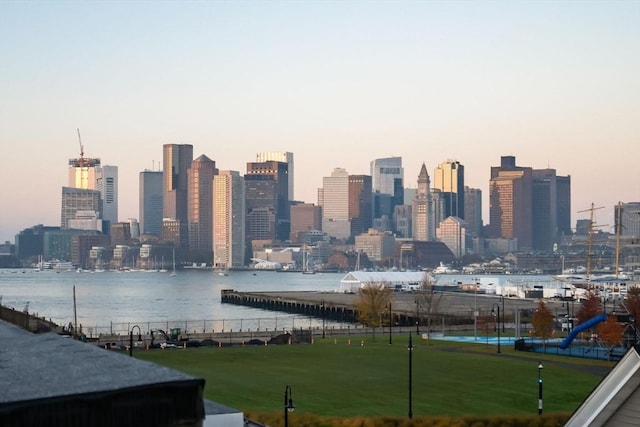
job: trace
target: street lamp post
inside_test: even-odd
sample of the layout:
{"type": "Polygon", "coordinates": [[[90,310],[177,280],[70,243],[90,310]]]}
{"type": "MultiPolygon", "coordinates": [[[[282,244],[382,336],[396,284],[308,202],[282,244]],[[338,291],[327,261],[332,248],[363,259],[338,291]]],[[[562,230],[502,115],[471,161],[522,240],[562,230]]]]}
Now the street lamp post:
{"type": "Polygon", "coordinates": [[[415,319],[416,327],[416,334],[418,337],[420,333],[419,328],[419,300],[417,299],[415,300],[416,308],[416,321],[415,319]]]}
{"type": "Polygon", "coordinates": [[[498,339],[497,353],[501,353],[500,344],[500,325],[499,327],[500,321],[500,305],[496,303],[493,304],[492,313],[495,318],[496,316],[495,331],[497,331],[498,339]]]}
{"type": "Polygon", "coordinates": [[[290,386],[286,385],[285,389],[284,400],[284,427],[288,427],[288,416],[289,412],[293,412],[295,410],[295,406],[292,400],[292,391],[290,386]]]}
{"type": "Polygon", "coordinates": [[[412,355],[414,347],[412,343],[412,337],[409,333],[409,342],[408,346],[409,356],[409,373],[408,396],[408,400],[409,404],[408,411],[408,415],[409,419],[412,419],[412,355]]]}
{"type": "Polygon", "coordinates": [[[131,329],[130,331],[129,354],[131,357],[133,354],[133,330],[136,328],[138,328],[138,341],[142,341],[141,335],[141,331],[139,326],[138,325],[134,325],[131,329]]]}
{"type": "Polygon", "coordinates": [[[321,301],[322,319],[322,337],[324,340],[326,336],[325,331],[325,302],[323,298],[321,301]]]}
{"type": "Polygon", "coordinates": [[[543,382],[541,374],[543,367],[543,365],[541,361],[540,361],[538,365],[538,415],[542,415],[543,411],[543,382]]]}
{"type": "Polygon", "coordinates": [[[389,345],[393,344],[392,343],[392,307],[391,302],[388,303],[389,315],[389,345]]]}
{"type": "Polygon", "coordinates": [[[502,332],[505,333],[505,319],[504,321],[505,313],[505,308],[504,303],[505,305],[504,297],[502,294],[500,298],[502,305],[502,332]]]}

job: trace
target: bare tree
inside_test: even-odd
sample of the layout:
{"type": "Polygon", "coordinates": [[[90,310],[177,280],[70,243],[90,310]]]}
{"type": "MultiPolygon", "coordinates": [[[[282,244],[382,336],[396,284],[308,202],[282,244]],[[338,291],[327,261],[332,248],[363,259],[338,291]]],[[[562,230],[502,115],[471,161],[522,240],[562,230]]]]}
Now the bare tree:
{"type": "Polygon", "coordinates": [[[416,304],[417,321],[424,319],[423,325],[427,326],[426,327],[427,340],[429,337],[433,322],[438,312],[443,295],[442,293],[435,290],[433,280],[426,271],[424,277],[420,283],[420,287],[416,292],[415,304],[416,304]]]}

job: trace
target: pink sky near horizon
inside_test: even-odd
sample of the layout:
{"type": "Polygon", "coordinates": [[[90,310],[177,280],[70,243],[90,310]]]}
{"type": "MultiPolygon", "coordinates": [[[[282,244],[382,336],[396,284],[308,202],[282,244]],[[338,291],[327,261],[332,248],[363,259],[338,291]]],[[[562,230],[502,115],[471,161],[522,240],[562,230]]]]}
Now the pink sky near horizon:
{"type": "Polygon", "coordinates": [[[193,143],[195,157],[205,153],[221,168],[243,172],[259,151],[292,151],[295,156],[295,198],[315,203],[317,189],[336,166],[354,174],[368,174],[371,159],[401,155],[407,187],[414,187],[423,161],[431,175],[438,163],[453,158],[465,165],[465,184],[483,190],[484,220],[488,222],[488,188],[490,167],[499,165],[501,155],[515,155],[518,165],[556,169],[558,174],[572,176],[572,226],[593,203],[599,208],[596,221],[612,232],[614,204],[640,200],[640,2],[308,2],[165,2],[154,4],[133,1],[120,3],[40,2],[0,2],[0,41],[0,76],[0,241],[13,240],[16,233],[35,224],[59,225],[61,187],[67,184],[67,159],[79,156],[76,128],[80,128],[86,155],[119,167],[119,219],[138,218],[138,173],[160,165],[163,143],[193,143]]]}

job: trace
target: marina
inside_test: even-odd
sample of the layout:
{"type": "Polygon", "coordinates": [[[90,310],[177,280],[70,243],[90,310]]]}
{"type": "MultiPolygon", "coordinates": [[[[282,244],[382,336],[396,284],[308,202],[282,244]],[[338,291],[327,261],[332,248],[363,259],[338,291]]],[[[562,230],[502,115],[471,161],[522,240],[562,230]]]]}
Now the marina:
{"type": "MultiPolygon", "coordinates": [[[[303,274],[299,272],[281,273],[270,271],[231,271],[220,274],[214,271],[194,268],[178,270],[173,277],[169,272],[107,271],[98,273],[48,270],[0,270],[0,304],[21,311],[25,310],[62,326],[74,322],[74,314],[88,336],[103,333],[127,333],[133,325],[137,324],[148,330],[155,328],[167,330],[173,327],[179,327],[186,331],[218,331],[294,328],[318,328],[322,321],[317,306],[323,302],[327,303],[326,321],[334,326],[354,322],[353,314],[338,307],[352,307],[358,286],[368,281],[393,282],[382,272],[377,277],[368,272],[303,274]],[[309,305],[317,307],[302,310],[278,310],[270,305],[225,303],[223,293],[232,291],[239,293],[272,293],[289,294],[296,291],[297,302],[309,300],[309,305]],[[74,285],[76,289],[76,309],[74,313],[73,294],[74,285]]],[[[457,295],[447,307],[446,311],[466,316],[482,308],[482,302],[502,297],[508,301],[504,314],[509,314],[514,307],[531,307],[537,298],[548,298],[552,308],[559,315],[566,310],[563,300],[574,300],[581,288],[568,281],[542,275],[482,275],[442,274],[434,277],[434,287],[440,291],[457,295]]],[[[399,301],[394,307],[401,317],[405,311],[406,323],[412,323],[413,301],[410,287],[394,284],[394,299],[399,301]]],[[[616,298],[610,297],[608,311],[621,300],[620,288],[616,298]]],[[[414,272],[411,279],[416,286],[422,275],[414,272]]]]}

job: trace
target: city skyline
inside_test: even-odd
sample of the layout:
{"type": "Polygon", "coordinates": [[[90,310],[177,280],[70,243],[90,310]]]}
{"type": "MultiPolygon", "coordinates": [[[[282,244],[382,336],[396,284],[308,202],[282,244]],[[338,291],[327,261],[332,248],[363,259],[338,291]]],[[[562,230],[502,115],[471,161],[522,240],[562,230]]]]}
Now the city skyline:
{"type": "Polygon", "coordinates": [[[488,223],[489,168],[499,165],[501,156],[514,155],[520,164],[537,169],[552,168],[572,179],[571,227],[595,203],[598,222],[611,232],[616,202],[640,201],[640,119],[640,1],[577,3],[444,2],[306,3],[295,4],[282,2],[144,3],[1,2],[0,7],[0,39],[12,41],[1,45],[0,108],[1,178],[0,241],[12,241],[17,232],[37,224],[58,225],[61,188],[67,184],[67,162],[81,153],[76,128],[80,129],[86,155],[118,168],[118,219],[138,218],[138,174],[146,169],[161,170],[163,144],[192,144],[195,158],[205,154],[221,169],[243,172],[261,151],[283,151],[295,153],[295,199],[314,204],[323,179],[339,166],[353,175],[369,174],[370,160],[398,155],[403,161],[405,187],[414,188],[423,161],[430,175],[441,161],[457,160],[465,167],[465,185],[483,190],[483,222],[488,223]]]}

